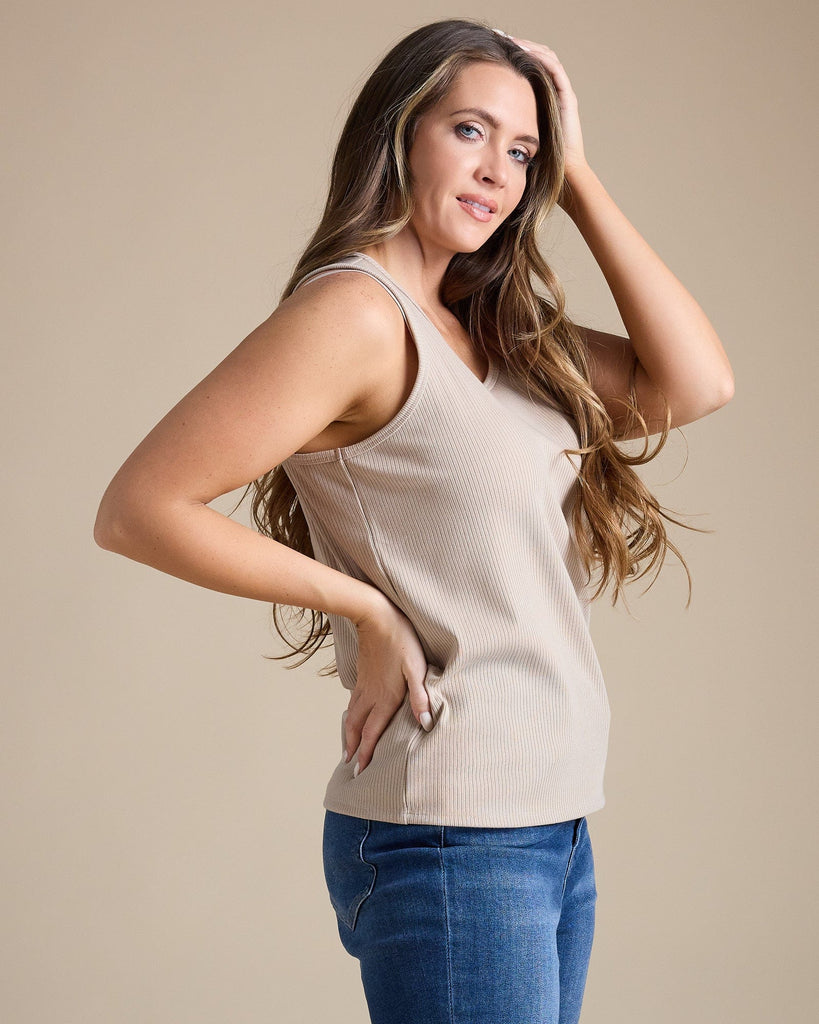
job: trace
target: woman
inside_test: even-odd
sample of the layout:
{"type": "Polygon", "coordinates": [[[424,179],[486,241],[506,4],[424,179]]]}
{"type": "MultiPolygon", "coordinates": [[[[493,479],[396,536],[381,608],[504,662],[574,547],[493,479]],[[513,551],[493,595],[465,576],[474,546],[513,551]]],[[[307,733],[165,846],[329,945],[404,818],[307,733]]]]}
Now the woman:
{"type": "Polygon", "coordinates": [[[372,1022],[529,1023],[578,1021],[593,937],[596,890],[587,815],[601,807],[610,709],[589,631],[589,604],[611,581],[615,602],[627,578],[640,577],[670,549],[662,510],[632,469],[658,453],[672,428],[701,418],[729,401],[734,385],[729,361],[703,311],[616,207],[585,159],[576,96],[554,51],[472,20],[450,19],[421,27],[399,42],[372,73],[353,106],[337,147],[324,217],[283,292],[281,304],[156,426],[117,472],[101,502],[94,536],[100,545],[204,587],[313,612],[308,636],[291,653],[313,653],[332,632],[340,680],[352,695],[342,718],[342,752],[326,790],[323,850],[327,885],[344,949],[358,958],[372,1022]],[[573,218],[606,277],[629,334],[625,338],[574,325],[566,315],[563,290],[536,247],[536,233],[557,203],[573,218]],[[244,484],[254,488],[254,531],[208,508],[208,502],[244,484]],[[653,454],[627,455],[615,442],[661,434],[653,454]],[[551,300],[533,291],[532,274],[547,287],[551,300]]]}

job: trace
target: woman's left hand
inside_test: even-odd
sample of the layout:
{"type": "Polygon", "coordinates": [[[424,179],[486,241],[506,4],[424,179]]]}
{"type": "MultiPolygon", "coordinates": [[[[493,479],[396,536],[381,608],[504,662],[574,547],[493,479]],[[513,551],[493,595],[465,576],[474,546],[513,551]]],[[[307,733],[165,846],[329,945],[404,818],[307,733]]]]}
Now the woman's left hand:
{"type": "Polygon", "coordinates": [[[565,176],[570,179],[573,173],[588,166],[585,155],[578,110],[578,101],[565,70],[554,51],[544,45],[525,39],[512,36],[507,36],[515,43],[541,62],[549,73],[557,91],[564,144],[565,176]]]}

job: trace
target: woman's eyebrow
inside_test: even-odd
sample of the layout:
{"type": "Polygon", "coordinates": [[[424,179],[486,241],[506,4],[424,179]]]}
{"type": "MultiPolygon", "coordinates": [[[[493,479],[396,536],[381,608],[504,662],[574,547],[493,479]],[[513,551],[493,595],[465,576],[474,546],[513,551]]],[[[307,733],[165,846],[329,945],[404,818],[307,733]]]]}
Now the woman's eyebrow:
{"type": "MultiPolygon", "coordinates": [[[[488,122],[492,128],[497,130],[500,126],[499,121],[489,112],[481,108],[464,108],[453,112],[448,116],[453,116],[465,113],[469,113],[479,117],[488,122]]],[[[533,145],[539,148],[539,140],[531,135],[521,134],[515,138],[533,145]]]]}

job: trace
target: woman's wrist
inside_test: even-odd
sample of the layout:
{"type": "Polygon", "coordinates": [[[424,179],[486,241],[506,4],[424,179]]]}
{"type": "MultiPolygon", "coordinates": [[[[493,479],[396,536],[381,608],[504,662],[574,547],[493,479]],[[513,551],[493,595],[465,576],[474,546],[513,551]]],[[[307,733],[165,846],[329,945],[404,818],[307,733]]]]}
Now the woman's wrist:
{"type": "Polygon", "coordinates": [[[588,163],[567,167],[564,173],[564,186],[559,201],[560,207],[573,219],[577,212],[579,196],[583,189],[599,181],[588,163]]]}
{"type": "Polygon", "coordinates": [[[357,629],[370,625],[384,617],[393,607],[392,602],[376,587],[363,581],[356,581],[359,586],[355,598],[355,605],[351,609],[349,617],[357,629]]]}

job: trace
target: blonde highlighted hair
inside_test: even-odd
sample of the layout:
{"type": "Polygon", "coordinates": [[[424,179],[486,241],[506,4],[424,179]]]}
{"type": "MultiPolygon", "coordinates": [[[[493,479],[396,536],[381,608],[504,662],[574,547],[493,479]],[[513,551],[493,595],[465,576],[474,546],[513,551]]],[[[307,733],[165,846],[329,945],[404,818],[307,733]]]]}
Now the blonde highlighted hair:
{"type": "MultiPolygon", "coordinates": [[[[688,608],[691,598],[691,576],[678,548],[669,539],[663,519],[705,533],[667,514],[632,468],[652,460],[666,444],[672,419],[667,401],[665,423],[653,452],[649,452],[648,427],[637,406],[633,387],[636,362],[632,365],[628,434],[637,422],[645,432],[643,452],[630,456],[619,448],[610,415],[591,386],[587,349],[578,328],[567,316],[563,287],[538,250],[537,237],[551,211],[569,192],[564,176],[564,148],[556,89],[543,65],[509,39],[494,32],[487,23],[473,19],[446,19],[422,26],[399,41],[378,64],[354,101],[336,147],[326,204],[319,224],[281,294],[283,301],[307,273],[395,235],[409,223],[414,211],[408,156],[420,117],[444,98],[465,66],[486,61],[510,68],[529,81],[536,99],[540,148],[528,166],[525,192],[517,207],[478,251],[454,255],[443,278],[439,299],[460,320],[476,347],[506,365],[508,374],[530,394],[557,405],[576,424],[581,446],[566,453],[581,456],[578,493],[569,520],[590,581],[595,570],[601,573],[594,600],[612,583],[612,606],[623,593],[624,585],[656,568],[653,584],[669,549],[678,557],[688,577],[688,608]],[[540,280],[550,299],[534,291],[531,279],[540,280]]],[[[252,519],[259,532],[314,558],[308,527],[292,483],[279,465],[248,485],[239,504],[253,488],[252,519]]],[[[283,631],[274,605],[272,622],[291,650],[275,660],[303,653],[302,665],[331,633],[325,613],[307,608],[311,619],[306,635],[294,645],[283,631]]]]}

